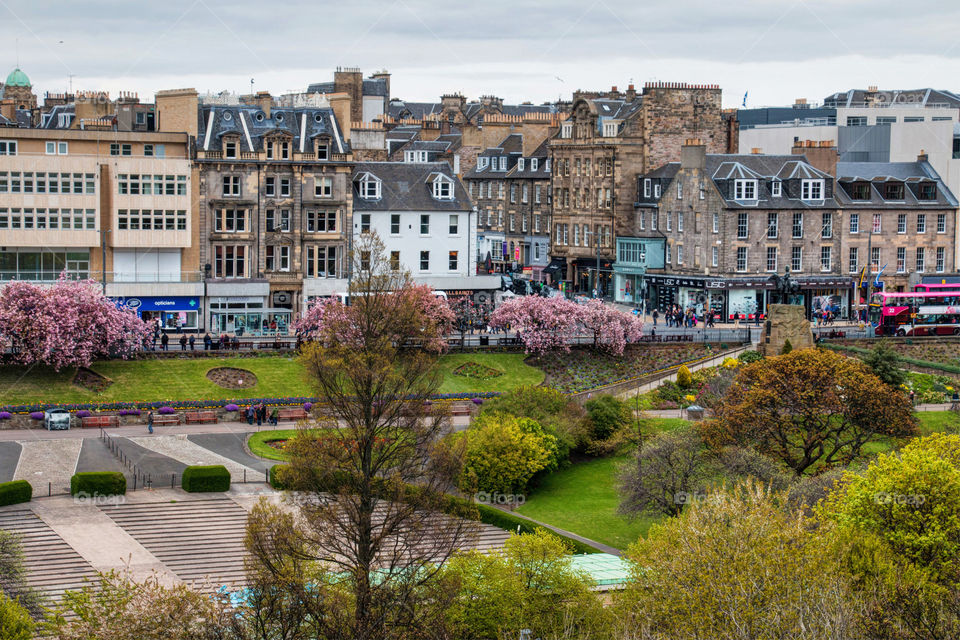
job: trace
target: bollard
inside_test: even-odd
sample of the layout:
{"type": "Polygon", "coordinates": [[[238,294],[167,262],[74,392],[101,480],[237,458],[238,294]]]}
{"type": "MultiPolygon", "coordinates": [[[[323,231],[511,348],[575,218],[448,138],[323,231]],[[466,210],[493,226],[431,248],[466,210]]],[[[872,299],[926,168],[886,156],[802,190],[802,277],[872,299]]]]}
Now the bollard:
{"type": "Polygon", "coordinates": [[[173,472],[171,475],[171,489],[175,488],[175,475],[173,472]]]}
{"type": "Polygon", "coordinates": [[[52,494],[52,482],[48,482],[48,496],[49,498],[52,494]]]}
{"type": "Polygon", "coordinates": [[[246,469],[244,469],[243,472],[243,483],[246,483],[247,481],[247,476],[246,469]]]}

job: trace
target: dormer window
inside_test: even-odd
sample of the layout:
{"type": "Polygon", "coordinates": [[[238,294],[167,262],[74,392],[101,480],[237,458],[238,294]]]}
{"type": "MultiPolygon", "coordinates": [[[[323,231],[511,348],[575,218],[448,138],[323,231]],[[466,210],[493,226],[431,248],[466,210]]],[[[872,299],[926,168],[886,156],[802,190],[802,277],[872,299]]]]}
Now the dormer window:
{"type": "Polygon", "coordinates": [[[566,122],[561,125],[561,138],[568,139],[572,137],[572,123],[566,122]]]}
{"type": "Polygon", "coordinates": [[[532,171],[536,171],[538,170],[539,160],[538,158],[534,158],[530,159],[530,170],[532,171]]]}
{"type": "Polygon", "coordinates": [[[224,148],[224,154],[225,158],[232,159],[237,159],[238,143],[235,141],[231,140],[229,141],[225,141],[224,148]]]}
{"type": "Polygon", "coordinates": [[[545,159],[545,166],[544,170],[548,173],[550,172],[550,168],[551,162],[550,158],[545,159]]]}
{"type": "Polygon", "coordinates": [[[276,146],[274,140],[268,140],[265,145],[266,157],[269,161],[275,159],[276,146]]]}
{"type": "Polygon", "coordinates": [[[290,158],[290,145],[289,141],[284,140],[279,143],[280,151],[280,159],[286,160],[290,158]]]}
{"type": "Polygon", "coordinates": [[[486,169],[488,165],[488,158],[486,157],[479,157],[478,160],[478,170],[482,171],[486,169]]]}
{"type": "Polygon", "coordinates": [[[779,180],[773,180],[771,183],[771,197],[781,197],[782,193],[782,182],[779,180]]]}
{"type": "Polygon", "coordinates": [[[819,179],[814,180],[810,179],[806,179],[801,181],[801,199],[807,201],[823,200],[824,198],[823,191],[824,181],[819,179]]]}
{"type": "Polygon", "coordinates": [[[368,172],[362,175],[358,182],[358,188],[359,194],[362,199],[373,200],[377,200],[381,198],[381,180],[372,174],[368,172]]]}
{"type": "Polygon", "coordinates": [[[315,142],[316,148],[316,159],[321,160],[329,160],[330,140],[326,138],[320,138],[315,142]]]}
{"type": "Polygon", "coordinates": [[[499,160],[499,170],[502,171],[506,171],[507,169],[507,158],[505,157],[500,157],[499,160]]]}
{"type": "Polygon", "coordinates": [[[936,183],[920,183],[918,191],[918,200],[935,200],[937,196],[936,193],[936,183]]]}
{"type": "Polygon", "coordinates": [[[883,194],[885,200],[904,200],[904,187],[903,183],[888,183],[884,185],[883,194]]]}
{"type": "Polygon", "coordinates": [[[605,122],[603,125],[603,137],[615,137],[618,131],[618,127],[617,123],[613,122],[605,122]]]}
{"type": "Polygon", "coordinates": [[[644,198],[650,198],[652,193],[652,179],[644,179],[643,186],[643,194],[644,198]]]}
{"type": "Polygon", "coordinates": [[[405,151],[405,161],[408,163],[424,163],[428,162],[428,151],[416,150],[414,151],[405,151]]]}
{"type": "Polygon", "coordinates": [[[518,166],[517,164],[518,171],[524,171],[525,165],[525,159],[523,158],[519,158],[518,161],[518,166]]]}
{"type": "Polygon", "coordinates": [[[453,198],[453,182],[447,177],[443,175],[438,175],[433,181],[433,197],[438,200],[449,200],[453,198]]]}
{"type": "Polygon", "coordinates": [[[849,189],[850,195],[853,200],[870,200],[870,192],[871,188],[869,183],[865,182],[858,182],[852,184],[849,189]]]}
{"type": "Polygon", "coordinates": [[[738,179],[734,181],[734,199],[740,201],[757,199],[757,181],[754,179],[738,179]]]}

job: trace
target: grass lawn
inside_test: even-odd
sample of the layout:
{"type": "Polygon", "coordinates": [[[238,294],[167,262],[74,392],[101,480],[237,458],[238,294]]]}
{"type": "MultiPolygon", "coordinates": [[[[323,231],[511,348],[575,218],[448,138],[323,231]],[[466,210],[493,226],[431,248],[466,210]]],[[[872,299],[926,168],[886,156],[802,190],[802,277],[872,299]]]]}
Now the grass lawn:
{"type": "MultiPolygon", "coordinates": [[[[620,499],[616,487],[616,476],[620,466],[632,458],[628,455],[623,455],[578,462],[565,469],[545,477],[537,488],[528,496],[525,504],[517,509],[519,513],[623,550],[646,533],[650,525],[658,521],[658,517],[645,516],[631,521],[615,513],[620,499]]],[[[646,434],[690,426],[688,421],[675,418],[646,419],[643,429],[646,434]]]]}
{"type": "Polygon", "coordinates": [[[927,435],[934,432],[955,433],[960,433],[960,414],[949,411],[922,411],[916,413],[920,424],[920,431],[922,435],[927,435]]]}
{"type": "Polygon", "coordinates": [[[284,452],[264,443],[269,440],[288,439],[293,438],[297,433],[298,429],[281,429],[279,430],[270,430],[257,432],[250,435],[247,442],[248,447],[253,454],[263,458],[280,461],[284,461],[288,458],[284,452]]]}
{"type": "MultiPolygon", "coordinates": [[[[303,369],[294,357],[274,356],[270,357],[137,360],[96,362],[90,368],[114,382],[100,395],[72,384],[73,370],[57,372],[45,367],[30,368],[13,366],[0,367],[0,404],[63,403],[255,398],[312,396],[314,391],[304,378],[303,369]],[[259,379],[255,386],[238,390],[221,388],[206,378],[207,371],[216,367],[234,367],[252,371],[259,379]]],[[[440,393],[479,391],[506,391],[521,385],[539,384],[544,378],[543,372],[524,363],[524,355],[517,353],[455,353],[441,357],[439,365],[443,375],[440,393]],[[504,375],[486,381],[452,375],[453,369],[467,361],[472,361],[503,371],[504,375]]]]}

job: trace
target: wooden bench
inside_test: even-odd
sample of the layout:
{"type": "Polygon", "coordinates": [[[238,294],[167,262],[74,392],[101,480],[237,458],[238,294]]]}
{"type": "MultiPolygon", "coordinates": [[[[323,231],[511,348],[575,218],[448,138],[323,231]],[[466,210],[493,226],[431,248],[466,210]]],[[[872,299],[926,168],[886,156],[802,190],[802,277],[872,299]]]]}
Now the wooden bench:
{"type": "Polygon", "coordinates": [[[151,413],[153,424],[154,426],[171,425],[180,425],[180,418],[178,414],[159,414],[154,412],[151,413]]]}
{"type": "Polygon", "coordinates": [[[280,409],[278,413],[278,420],[297,420],[306,419],[308,416],[307,412],[301,407],[297,408],[290,408],[280,409]]]}
{"type": "Polygon", "coordinates": [[[81,418],[81,424],[82,428],[97,428],[114,427],[119,426],[119,420],[118,416],[112,415],[105,415],[103,416],[89,416],[81,418]]]}
{"type": "Polygon", "coordinates": [[[214,411],[199,411],[195,412],[185,412],[185,420],[186,424],[199,423],[218,423],[218,417],[214,411]]]}

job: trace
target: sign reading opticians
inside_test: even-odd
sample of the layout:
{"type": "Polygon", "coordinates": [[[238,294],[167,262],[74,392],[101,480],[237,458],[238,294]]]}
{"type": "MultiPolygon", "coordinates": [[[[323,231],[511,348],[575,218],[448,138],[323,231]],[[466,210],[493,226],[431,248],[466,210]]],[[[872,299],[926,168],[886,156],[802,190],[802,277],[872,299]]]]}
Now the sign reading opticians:
{"type": "Polygon", "coordinates": [[[199,299],[195,297],[183,296],[153,297],[131,297],[122,298],[113,298],[117,304],[139,312],[148,311],[193,311],[199,309],[199,299]]]}

